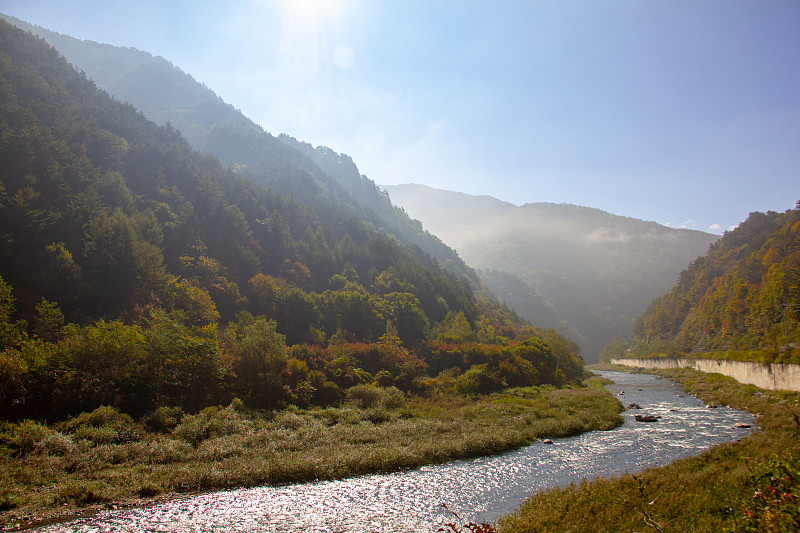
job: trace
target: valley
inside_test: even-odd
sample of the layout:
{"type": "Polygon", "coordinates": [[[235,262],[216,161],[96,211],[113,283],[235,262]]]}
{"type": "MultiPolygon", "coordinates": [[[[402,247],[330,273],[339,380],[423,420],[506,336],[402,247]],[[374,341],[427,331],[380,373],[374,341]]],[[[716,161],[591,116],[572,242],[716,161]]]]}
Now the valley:
{"type": "MultiPolygon", "coordinates": [[[[139,49],[72,38],[4,14],[0,23],[0,468],[0,530],[36,527],[44,531],[225,530],[234,514],[254,531],[327,529],[392,531],[436,529],[489,531],[784,531],[799,528],[798,397],[794,383],[766,391],[713,373],[714,365],[769,367],[800,362],[800,202],[783,211],[753,211],[738,224],[704,224],[712,233],[675,227],[580,205],[542,201],[557,186],[597,165],[596,176],[574,191],[580,198],[646,198],[660,209],[670,186],[681,190],[681,198],[720,214],[747,183],[753,203],[774,188],[787,198],[793,188],[753,184],[726,166],[725,185],[710,192],[692,173],[668,176],[668,164],[640,160],[623,169],[635,151],[603,134],[600,146],[585,146],[575,171],[547,167],[543,138],[565,139],[570,113],[551,120],[539,141],[513,126],[466,150],[471,131],[439,117],[457,107],[461,118],[497,116],[502,97],[464,104],[491,85],[459,78],[449,105],[430,106],[402,91],[407,77],[394,73],[392,91],[379,92],[346,43],[334,55],[343,120],[317,130],[359,131],[359,158],[267,129],[234,106],[166,58],[139,49]],[[472,191],[480,167],[498,195],[514,178],[525,191],[516,203],[412,182],[446,180],[472,191]],[[381,123],[356,111],[363,103],[402,107],[404,119],[381,123]],[[707,361],[705,373],[684,367],[642,375],[634,366],[662,367],[673,361],[707,361]],[[431,115],[401,143],[388,130],[407,128],[418,107],[431,115]],[[516,171],[504,157],[521,148],[526,171],[516,171]],[[449,148],[449,166],[432,156],[449,148]],[[637,401],[650,415],[636,420],[637,401]],[[368,178],[361,166],[385,171],[368,178]],[[316,503],[304,514],[305,497],[316,503]]],[[[263,108],[295,116],[299,128],[334,107],[305,83],[327,70],[305,64],[318,53],[283,57],[298,71],[250,91],[292,86],[304,104],[263,101],[263,108]]],[[[289,23],[318,29],[340,15],[277,2],[260,8],[279,15],[282,52],[289,23]]],[[[267,47],[251,49],[263,66],[237,80],[269,72],[267,47]]],[[[745,136],[724,135],[731,147],[745,136]]]]}

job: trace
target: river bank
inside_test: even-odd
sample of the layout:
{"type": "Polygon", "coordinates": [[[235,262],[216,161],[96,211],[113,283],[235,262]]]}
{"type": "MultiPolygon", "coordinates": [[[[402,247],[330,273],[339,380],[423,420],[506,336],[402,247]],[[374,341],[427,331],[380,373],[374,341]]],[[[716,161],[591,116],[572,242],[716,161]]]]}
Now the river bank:
{"type": "Polygon", "coordinates": [[[370,473],[394,471],[463,458],[494,454],[529,444],[536,439],[553,438],[617,426],[622,420],[620,403],[593,379],[591,388],[555,390],[550,387],[514,389],[492,395],[472,397],[456,396],[368,399],[337,408],[260,413],[247,412],[237,405],[209,409],[185,419],[168,433],[147,432],[141,424],[128,426],[106,411],[107,424],[94,424],[82,419],[79,434],[87,438],[65,440],[64,433],[31,422],[24,430],[31,435],[24,454],[5,448],[0,459],[4,475],[0,481],[0,526],[9,529],[84,512],[174,498],[184,494],[236,488],[342,478],[370,473]]]}
{"type": "Polygon", "coordinates": [[[730,531],[764,531],[775,525],[774,531],[794,531],[800,524],[797,497],[800,493],[800,419],[799,394],[791,392],[762,390],[718,374],[705,374],[688,368],[650,371],[680,383],[688,393],[696,395],[712,405],[728,405],[758,414],[759,430],[738,442],[717,446],[698,456],[679,460],[666,466],[648,469],[636,475],[627,475],[617,478],[602,478],[543,491],[534,495],[516,512],[500,520],[498,527],[501,532],[567,531],[584,532],[619,531],[682,531],[705,532],[730,531]]]}

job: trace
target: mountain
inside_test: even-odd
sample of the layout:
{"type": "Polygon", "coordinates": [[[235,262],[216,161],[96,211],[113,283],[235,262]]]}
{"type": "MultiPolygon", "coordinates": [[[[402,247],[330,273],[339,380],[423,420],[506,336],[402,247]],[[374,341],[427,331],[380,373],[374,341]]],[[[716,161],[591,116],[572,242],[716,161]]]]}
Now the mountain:
{"type": "Polygon", "coordinates": [[[768,348],[775,358],[787,344],[800,342],[800,201],[795,209],[784,212],[751,213],[745,221],[711,247],[707,255],[696,260],[680,274],[677,284],[668,292],[654,301],[636,322],[633,352],[638,355],[648,356],[654,353],[672,355],[697,351],[701,352],[768,348]]]}
{"type": "Polygon", "coordinates": [[[203,85],[165,59],[133,48],[118,47],[79,39],[59,34],[6,15],[0,15],[14,25],[41,37],[61,52],[65,58],[116,99],[130,103],[156,124],[172,126],[185,137],[194,149],[214,156],[227,166],[232,166],[240,175],[272,189],[282,195],[292,195],[299,200],[318,204],[332,203],[331,209],[346,209],[362,220],[435,258],[457,276],[468,278],[474,287],[480,286],[477,276],[455,253],[439,239],[423,229],[421,225],[393,206],[385,192],[379,189],[372,180],[361,174],[351,158],[325,147],[313,147],[286,135],[274,136],[266,132],[203,85]]]}
{"type": "MultiPolygon", "coordinates": [[[[390,293],[408,293],[413,299],[389,305],[399,312],[422,312],[423,323],[433,324],[444,319],[448,312],[463,312],[471,322],[476,318],[475,300],[469,287],[441,268],[439,262],[419,250],[406,247],[356,217],[348,209],[324,201],[304,203],[262,187],[221,166],[216,159],[195,152],[174,128],[155,126],[131,106],[112,99],[62,61],[55,51],[34,39],[32,44],[6,29],[2,48],[4,56],[0,161],[4,170],[0,187],[0,275],[15,288],[20,312],[31,315],[40,298],[58,302],[69,319],[77,321],[140,315],[146,308],[177,298],[199,297],[229,320],[242,309],[269,315],[292,343],[315,338],[314,327],[329,335],[339,332],[368,340],[385,333],[388,307],[379,314],[380,300],[390,293]],[[326,292],[359,291],[367,318],[348,327],[337,314],[322,318],[313,300],[326,292]],[[189,289],[189,285],[208,292],[208,297],[189,289]]],[[[396,319],[400,339],[420,338],[420,331],[406,334],[396,319]]]]}
{"type": "MultiPolygon", "coordinates": [[[[386,186],[392,201],[455,249],[468,264],[480,270],[509,273],[523,280],[533,292],[551,303],[559,319],[575,329],[587,361],[594,359],[605,344],[613,338],[632,335],[634,318],[657,296],[672,286],[682,268],[704,253],[718,237],[698,231],[673,229],[654,223],[615,215],[596,209],[565,204],[535,203],[518,206],[487,196],[475,196],[416,185],[386,186]]],[[[486,277],[487,286],[498,294],[508,293],[496,281],[486,277]]],[[[523,306],[510,295],[503,299],[518,310],[523,306]]]]}

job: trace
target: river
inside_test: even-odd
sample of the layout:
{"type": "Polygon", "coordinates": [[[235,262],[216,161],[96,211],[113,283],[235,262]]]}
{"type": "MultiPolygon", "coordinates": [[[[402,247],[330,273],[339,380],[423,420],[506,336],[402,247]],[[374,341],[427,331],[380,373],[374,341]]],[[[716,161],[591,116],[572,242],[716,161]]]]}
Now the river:
{"type": "Polygon", "coordinates": [[[592,432],[569,438],[557,439],[551,444],[540,442],[500,455],[425,467],[397,473],[279,487],[263,487],[206,494],[132,510],[106,511],[94,516],[37,529],[42,533],[91,532],[314,532],[408,532],[434,531],[452,518],[441,504],[458,513],[463,521],[491,521],[516,509],[533,491],[602,476],[616,476],[697,454],[713,445],[743,438],[750,430],[733,427],[738,423],[754,424],[752,414],[724,407],[710,409],[701,401],[684,393],[675,383],[651,375],[601,372],[616,383],[607,387],[625,406],[636,402],[642,409],[625,411],[625,423],[614,430],[592,432]],[[656,423],[635,422],[634,414],[650,414],[662,417],[656,423]]]}

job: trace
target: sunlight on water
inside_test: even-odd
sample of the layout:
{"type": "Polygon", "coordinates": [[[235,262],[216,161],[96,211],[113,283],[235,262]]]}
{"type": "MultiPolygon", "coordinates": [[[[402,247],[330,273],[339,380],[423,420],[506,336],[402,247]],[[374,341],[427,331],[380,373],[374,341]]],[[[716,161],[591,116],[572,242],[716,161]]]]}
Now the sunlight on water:
{"type": "Polygon", "coordinates": [[[608,390],[618,395],[624,406],[635,402],[643,409],[625,411],[625,424],[616,429],[557,440],[552,444],[538,443],[503,455],[425,467],[404,472],[282,487],[266,487],[208,494],[141,509],[105,512],[97,516],[39,529],[46,533],[127,531],[134,532],[364,532],[434,531],[452,517],[440,505],[445,503],[465,520],[490,521],[513,510],[531,493],[537,490],[601,476],[612,476],[670,462],[699,452],[713,445],[742,438],[748,431],[732,427],[739,422],[754,424],[751,414],[723,407],[710,410],[696,398],[685,396],[673,383],[651,376],[609,372],[603,374],[616,381],[608,390]],[[663,417],[654,423],[635,422],[634,414],[649,414],[663,417]]]}

